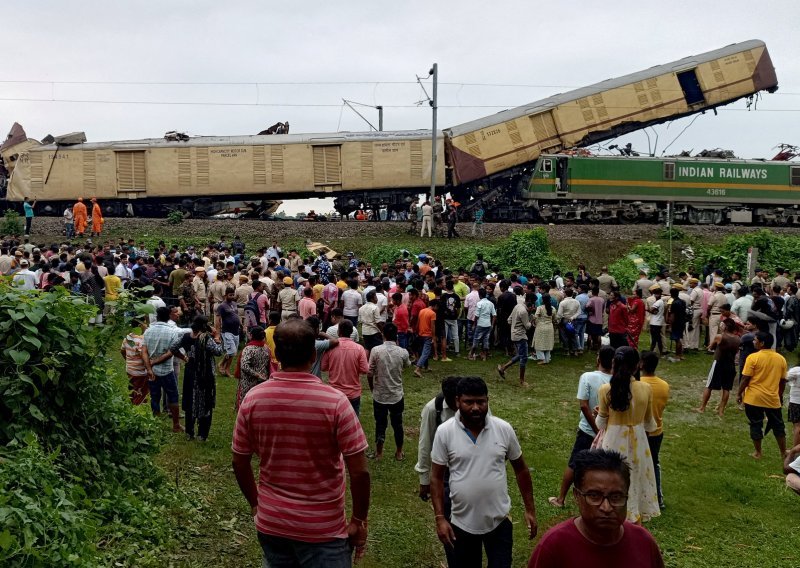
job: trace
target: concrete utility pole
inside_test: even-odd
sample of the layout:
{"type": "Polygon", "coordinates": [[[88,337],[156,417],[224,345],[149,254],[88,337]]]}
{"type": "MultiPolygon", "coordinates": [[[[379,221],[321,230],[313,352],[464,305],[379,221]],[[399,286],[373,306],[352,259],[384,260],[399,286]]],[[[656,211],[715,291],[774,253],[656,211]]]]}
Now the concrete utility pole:
{"type": "Polygon", "coordinates": [[[429,103],[432,108],[432,148],[431,171],[431,181],[430,200],[432,204],[435,201],[436,195],[436,177],[437,155],[437,97],[438,75],[438,64],[434,63],[428,74],[433,77],[432,97],[429,103]]]}

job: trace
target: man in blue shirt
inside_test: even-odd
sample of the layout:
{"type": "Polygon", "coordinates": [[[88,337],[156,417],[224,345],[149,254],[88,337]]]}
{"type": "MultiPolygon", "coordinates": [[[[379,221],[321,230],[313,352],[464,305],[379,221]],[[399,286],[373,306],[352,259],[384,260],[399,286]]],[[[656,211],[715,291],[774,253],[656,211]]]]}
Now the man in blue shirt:
{"type": "Polygon", "coordinates": [[[24,233],[26,237],[30,235],[32,222],[34,215],[34,208],[36,204],[36,200],[34,199],[33,203],[30,203],[28,197],[24,197],[23,208],[24,208],[25,224],[25,229],[24,233]]]}

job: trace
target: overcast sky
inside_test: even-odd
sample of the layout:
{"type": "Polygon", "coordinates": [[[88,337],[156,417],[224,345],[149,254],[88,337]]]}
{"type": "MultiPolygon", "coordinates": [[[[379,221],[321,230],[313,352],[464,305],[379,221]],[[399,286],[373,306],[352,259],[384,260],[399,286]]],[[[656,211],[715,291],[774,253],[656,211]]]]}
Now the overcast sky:
{"type": "MultiPolygon", "coordinates": [[[[539,2],[528,0],[488,3],[484,0],[383,2],[355,0],[293,3],[201,0],[87,1],[40,0],[3,9],[0,128],[7,130],[14,121],[21,122],[30,138],[83,130],[90,141],[159,137],[171,129],[195,135],[252,135],[278,121],[290,121],[292,133],[368,130],[369,126],[342,103],[342,99],[385,107],[385,130],[431,128],[430,106],[414,104],[425,97],[415,75],[426,76],[432,62],[439,63],[439,128],[451,126],[578,87],[750,39],[765,40],[777,71],[780,91],[762,96],[756,112],[748,112],[743,101],[700,117],[675,141],[691,117],[649,131],[652,146],[658,136],[657,154],[675,140],[667,152],[718,147],[731,149],[740,157],[771,157],[778,142],[800,144],[800,42],[797,38],[800,4],[797,0],[702,2],[539,2]]],[[[319,212],[331,209],[330,201],[287,203],[283,208],[291,214],[313,207],[319,212]]],[[[649,140],[640,132],[618,140],[647,152],[649,140]]],[[[361,106],[361,113],[377,127],[377,110],[361,106]]]]}

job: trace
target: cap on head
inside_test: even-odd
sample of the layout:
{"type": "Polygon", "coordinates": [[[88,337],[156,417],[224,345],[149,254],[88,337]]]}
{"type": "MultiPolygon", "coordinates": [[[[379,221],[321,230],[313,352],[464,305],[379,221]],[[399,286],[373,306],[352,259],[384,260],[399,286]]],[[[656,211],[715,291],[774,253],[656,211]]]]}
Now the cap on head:
{"type": "Polygon", "coordinates": [[[660,291],[658,292],[662,291],[662,290],[661,286],[657,284],[654,284],[649,287],[649,291],[653,292],[660,291]]]}
{"type": "Polygon", "coordinates": [[[283,280],[284,285],[292,285],[292,278],[287,276],[288,277],[284,277],[283,280]]]}

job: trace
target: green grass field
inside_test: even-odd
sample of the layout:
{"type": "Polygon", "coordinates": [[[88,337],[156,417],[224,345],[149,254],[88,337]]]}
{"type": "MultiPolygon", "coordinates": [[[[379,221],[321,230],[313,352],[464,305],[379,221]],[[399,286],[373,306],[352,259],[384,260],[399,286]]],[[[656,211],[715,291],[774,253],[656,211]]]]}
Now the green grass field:
{"type": "MultiPolygon", "coordinates": [[[[711,412],[701,415],[694,413],[711,358],[702,354],[692,354],[682,363],[661,362],[658,374],[672,384],[672,396],[665,415],[665,438],[661,454],[666,511],[647,525],[660,544],[668,567],[798,567],[797,547],[800,524],[800,499],[785,488],[778,450],[772,438],[765,439],[765,458],[758,462],[749,457],[751,448],[745,416],[733,406],[722,421],[711,412]]],[[[573,441],[579,413],[575,395],[579,374],[594,368],[594,357],[588,354],[578,359],[568,359],[557,353],[548,367],[529,366],[528,379],[532,386],[524,391],[515,384],[516,369],[509,369],[507,381],[501,382],[494,369],[501,359],[497,354],[486,363],[457,359],[451,363],[431,362],[433,372],[419,380],[406,371],[406,460],[400,463],[393,460],[393,437],[388,433],[385,460],[370,463],[372,482],[369,542],[363,567],[440,567],[445,557],[435,534],[431,505],[417,498],[418,477],[414,471],[419,415],[422,406],[438,392],[438,380],[449,374],[479,374],[489,382],[491,411],[514,425],[533,476],[540,536],[551,526],[578,513],[574,504],[561,511],[547,505],[547,497],[556,493],[573,441]]],[[[260,553],[248,507],[239,491],[231,470],[230,442],[234,416],[235,380],[219,379],[217,408],[209,440],[205,443],[185,441],[183,435],[166,434],[168,440],[157,460],[166,472],[166,491],[185,491],[197,505],[198,515],[173,512],[178,538],[168,553],[169,565],[229,567],[260,566],[260,553]]],[[[527,540],[521,518],[522,504],[509,466],[509,485],[513,503],[512,516],[515,525],[514,566],[525,566],[535,543],[527,540]]],[[[374,423],[366,380],[361,420],[372,445],[374,423]]],[[[113,365],[122,388],[125,365],[116,354],[113,365]]],[[[795,364],[795,355],[790,355],[789,365],[795,364]]]]}

